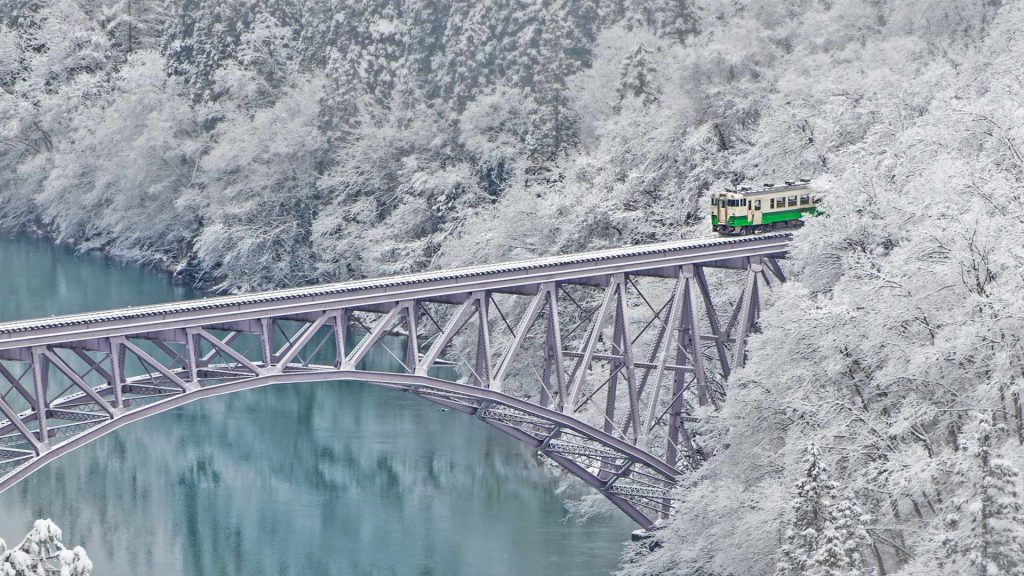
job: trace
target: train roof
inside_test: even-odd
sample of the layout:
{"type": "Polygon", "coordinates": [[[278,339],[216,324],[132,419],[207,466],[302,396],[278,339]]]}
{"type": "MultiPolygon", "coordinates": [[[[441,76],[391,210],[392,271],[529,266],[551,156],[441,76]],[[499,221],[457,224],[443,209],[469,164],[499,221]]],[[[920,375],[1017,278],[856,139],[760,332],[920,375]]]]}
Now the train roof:
{"type": "Polygon", "coordinates": [[[751,196],[772,193],[791,191],[804,190],[808,188],[810,184],[810,179],[804,178],[794,181],[785,181],[782,183],[763,183],[760,187],[742,186],[735,188],[725,188],[725,192],[739,194],[743,196],[751,196]]]}

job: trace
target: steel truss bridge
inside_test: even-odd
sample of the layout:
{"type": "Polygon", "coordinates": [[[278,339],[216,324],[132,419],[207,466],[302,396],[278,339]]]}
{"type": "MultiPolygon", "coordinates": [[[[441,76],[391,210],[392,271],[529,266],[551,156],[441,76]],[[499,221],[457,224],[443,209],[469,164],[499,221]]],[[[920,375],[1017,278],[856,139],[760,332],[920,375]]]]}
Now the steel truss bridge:
{"type": "Polygon", "coordinates": [[[700,444],[687,428],[696,406],[717,406],[726,396],[723,385],[732,368],[744,362],[747,335],[757,326],[761,286],[785,279],[776,259],[785,256],[791,237],[787,233],[725,239],[672,242],[484,266],[0,324],[0,492],[57,458],[129,423],[202,398],[268,385],[318,381],[357,380],[405,391],[475,417],[525,443],[593,487],[645,529],[672,512],[671,492],[682,475],[702,462],[700,444]],[[394,371],[368,370],[366,359],[370,352],[392,355],[394,371]]]}

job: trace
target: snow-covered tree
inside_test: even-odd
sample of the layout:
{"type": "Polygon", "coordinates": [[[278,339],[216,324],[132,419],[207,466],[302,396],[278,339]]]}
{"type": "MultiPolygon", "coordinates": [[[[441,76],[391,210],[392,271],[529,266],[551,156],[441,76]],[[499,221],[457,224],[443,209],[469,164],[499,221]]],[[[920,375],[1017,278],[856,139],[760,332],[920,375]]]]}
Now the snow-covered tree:
{"type": "Polygon", "coordinates": [[[970,438],[962,450],[958,473],[964,482],[964,489],[947,502],[942,526],[937,528],[940,554],[930,559],[945,573],[975,574],[986,576],[1015,575],[1024,574],[1024,503],[1021,499],[1020,473],[1014,464],[998,455],[996,448],[998,438],[991,412],[982,412],[976,418],[970,438]]]}
{"type": "Polygon", "coordinates": [[[636,48],[622,61],[621,74],[617,89],[617,93],[620,105],[626,98],[638,98],[643,105],[650,105],[657,101],[660,91],[657,81],[657,76],[653,66],[651,52],[643,42],[638,42],[636,48]]]}
{"type": "Polygon", "coordinates": [[[187,246],[196,232],[197,216],[188,208],[178,203],[193,184],[203,139],[200,135],[199,119],[189,104],[188,96],[180,82],[164,73],[162,59],[153,51],[140,51],[135,53],[118,73],[109,95],[92,107],[81,111],[71,125],[69,138],[56,143],[51,158],[52,166],[38,198],[44,207],[42,216],[52,225],[57,239],[86,246],[99,245],[124,258],[147,263],[176,261],[188,255],[187,246]]]}
{"type": "Polygon", "coordinates": [[[219,281],[221,290],[243,291],[309,281],[315,277],[311,241],[311,228],[320,194],[318,181],[324,170],[326,146],[317,129],[319,117],[318,102],[322,96],[323,82],[318,78],[299,79],[284,91],[271,106],[222,121],[215,134],[215,143],[201,161],[202,193],[194,201],[207,217],[197,240],[196,250],[211,278],[219,281]]]}
{"type": "Polygon", "coordinates": [[[90,0],[98,4],[94,9],[98,20],[110,37],[113,47],[126,55],[140,49],[159,50],[161,35],[172,14],[172,3],[168,0],[90,0]]]}
{"type": "Polygon", "coordinates": [[[90,576],[93,566],[86,552],[82,547],[66,548],[62,541],[63,537],[62,531],[49,519],[36,521],[31,531],[18,545],[8,548],[5,542],[0,538],[0,574],[6,576],[90,576]]]}
{"type": "Polygon", "coordinates": [[[863,524],[864,519],[858,507],[829,476],[817,445],[812,443],[807,447],[803,462],[805,475],[796,482],[796,494],[792,504],[792,519],[785,534],[785,543],[780,550],[776,572],[777,576],[858,576],[865,573],[861,550],[864,546],[867,537],[863,524]]]}

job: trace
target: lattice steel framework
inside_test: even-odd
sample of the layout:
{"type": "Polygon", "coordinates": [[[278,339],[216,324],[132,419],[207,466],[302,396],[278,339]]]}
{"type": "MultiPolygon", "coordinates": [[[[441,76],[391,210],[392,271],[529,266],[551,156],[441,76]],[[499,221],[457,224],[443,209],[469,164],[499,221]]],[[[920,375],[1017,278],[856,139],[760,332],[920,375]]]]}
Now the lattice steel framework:
{"type": "Polygon", "coordinates": [[[440,272],[0,324],[0,491],[8,488],[52,460],[126,424],[197,399],[265,385],[317,381],[358,380],[402,390],[475,417],[524,442],[592,486],[644,528],[672,512],[670,492],[685,471],[699,465],[703,454],[687,426],[694,406],[717,405],[725,398],[724,382],[733,366],[743,363],[748,333],[756,328],[762,285],[785,279],[776,259],[784,256],[791,236],[786,233],[743,238],[667,243],[440,272]],[[370,352],[391,357],[393,370],[366,369],[370,352]],[[722,317],[713,295],[729,302],[731,313],[722,317]]]}

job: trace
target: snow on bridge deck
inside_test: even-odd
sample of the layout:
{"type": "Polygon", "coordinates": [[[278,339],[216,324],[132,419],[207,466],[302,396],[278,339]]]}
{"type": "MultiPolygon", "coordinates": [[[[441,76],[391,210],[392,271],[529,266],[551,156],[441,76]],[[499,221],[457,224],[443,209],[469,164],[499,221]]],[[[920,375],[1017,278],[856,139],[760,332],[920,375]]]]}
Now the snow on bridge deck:
{"type": "Polygon", "coordinates": [[[339,306],[351,307],[368,306],[412,298],[432,299],[479,290],[501,291],[544,282],[584,282],[620,272],[658,275],[665,269],[686,264],[696,264],[729,266],[732,261],[753,256],[780,256],[786,252],[792,237],[789,233],[772,233],[755,236],[675,241],[461,268],[229,296],[0,323],[0,350],[84,339],[123,335],[145,330],[157,330],[197,325],[303,313],[339,306]]]}

